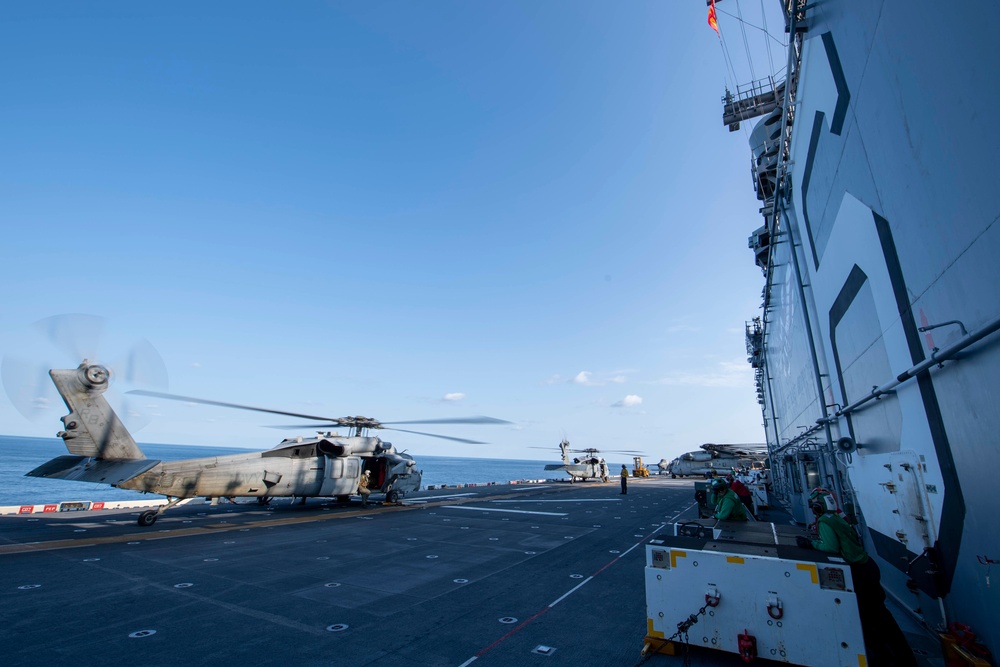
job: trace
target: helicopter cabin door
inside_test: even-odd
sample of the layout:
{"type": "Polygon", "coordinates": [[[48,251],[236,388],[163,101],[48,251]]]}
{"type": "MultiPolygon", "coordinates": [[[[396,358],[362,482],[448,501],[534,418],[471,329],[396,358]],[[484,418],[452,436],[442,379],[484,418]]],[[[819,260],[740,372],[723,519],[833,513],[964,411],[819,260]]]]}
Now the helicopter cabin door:
{"type": "Polygon", "coordinates": [[[370,459],[365,462],[364,470],[371,472],[371,479],[369,484],[369,488],[374,489],[380,489],[385,485],[388,469],[387,461],[384,458],[379,457],[370,459]]]}
{"type": "Polygon", "coordinates": [[[327,457],[326,464],[326,473],[320,495],[325,496],[348,495],[355,493],[360,472],[360,460],[355,457],[327,457]]]}

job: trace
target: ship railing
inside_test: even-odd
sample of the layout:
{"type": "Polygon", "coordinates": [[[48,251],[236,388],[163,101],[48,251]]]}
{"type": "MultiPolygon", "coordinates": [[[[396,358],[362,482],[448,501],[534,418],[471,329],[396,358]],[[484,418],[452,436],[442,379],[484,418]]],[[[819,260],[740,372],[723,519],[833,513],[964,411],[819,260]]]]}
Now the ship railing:
{"type": "Polygon", "coordinates": [[[783,91],[783,82],[777,82],[773,76],[769,76],[746,84],[738,84],[736,92],[732,92],[727,88],[726,92],[722,99],[724,108],[723,115],[723,122],[733,131],[738,130],[740,121],[751,119],[771,112],[779,106],[783,91]]]}
{"type": "MultiPolygon", "coordinates": [[[[844,415],[854,412],[869,402],[891,392],[902,383],[930,370],[935,365],[943,367],[944,362],[954,359],[961,351],[997,331],[1000,327],[1000,316],[985,325],[981,328],[966,334],[955,343],[942,350],[934,348],[930,357],[922,362],[911,367],[892,380],[880,386],[873,388],[870,394],[842,408],[828,417],[817,420],[817,428],[821,425],[829,423],[844,415]]],[[[939,325],[920,327],[921,331],[932,329],[939,325]]],[[[954,320],[952,323],[962,324],[954,320]]],[[[961,325],[964,332],[965,327],[961,325]]]]}

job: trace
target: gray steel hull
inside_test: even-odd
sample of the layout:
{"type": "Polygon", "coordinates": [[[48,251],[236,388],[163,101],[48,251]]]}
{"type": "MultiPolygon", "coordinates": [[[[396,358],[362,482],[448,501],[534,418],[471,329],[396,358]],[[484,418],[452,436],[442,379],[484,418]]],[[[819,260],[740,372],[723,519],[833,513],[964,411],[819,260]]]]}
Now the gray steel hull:
{"type": "Polygon", "coordinates": [[[997,506],[994,490],[1000,457],[995,434],[1000,431],[1000,346],[995,332],[1000,308],[1000,189],[996,184],[1000,132],[989,110],[1000,104],[994,41],[1000,22],[1000,10],[994,2],[959,7],[930,1],[828,2],[807,12],[787,166],[763,266],[766,284],[759,329],[749,333],[776,487],[799,521],[809,521],[804,501],[811,486],[833,487],[860,513],[869,550],[880,558],[885,588],[930,627],[953,621],[970,625],[997,655],[1000,639],[992,632],[1000,605],[1000,588],[987,586],[988,569],[976,556],[996,558],[997,540],[991,529],[997,506]],[[969,343],[946,358],[940,352],[969,343]]]}

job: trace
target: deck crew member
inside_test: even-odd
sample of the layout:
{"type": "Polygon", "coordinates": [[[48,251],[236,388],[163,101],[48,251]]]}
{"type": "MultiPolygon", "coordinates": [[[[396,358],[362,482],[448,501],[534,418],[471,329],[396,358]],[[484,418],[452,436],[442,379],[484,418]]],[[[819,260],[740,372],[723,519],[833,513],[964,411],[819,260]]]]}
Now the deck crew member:
{"type": "Polygon", "coordinates": [[[754,511],[751,491],[738,479],[734,475],[730,474],[725,477],[729,483],[730,487],[740,501],[746,507],[746,512],[756,518],[754,511]]]}
{"type": "Polygon", "coordinates": [[[368,503],[368,498],[371,492],[368,486],[370,482],[370,470],[365,470],[359,481],[358,488],[358,493],[362,499],[362,507],[367,507],[368,503]]]}
{"type": "Polygon", "coordinates": [[[621,490],[620,494],[627,494],[628,472],[626,466],[623,464],[621,468],[620,477],[621,475],[621,490]]]}
{"type": "Polygon", "coordinates": [[[916,660],[903,633],[885,605],[886,596],[880,582],[880,571],[877,564],[865,551],[857,534],[847,521],[834,511],[829,511],[821,498],[810,501],[810,507],[817,518],[818,540],[813,540],[800,536],[795,539],[800,547],[837,554],[847,562],[850,566],[866,648],[866,652],[869,664],[891,667],[916,667],[916,660]]]}
{"type": "Polygon", "coordinates": [[[725,479],[721,478],[712,479],[711,488],[714,494],[716,511],[714,517],[719,520],[742,521],[747,521],[747,513],[745,508],[736,495],[730,488],[725,479]]]}

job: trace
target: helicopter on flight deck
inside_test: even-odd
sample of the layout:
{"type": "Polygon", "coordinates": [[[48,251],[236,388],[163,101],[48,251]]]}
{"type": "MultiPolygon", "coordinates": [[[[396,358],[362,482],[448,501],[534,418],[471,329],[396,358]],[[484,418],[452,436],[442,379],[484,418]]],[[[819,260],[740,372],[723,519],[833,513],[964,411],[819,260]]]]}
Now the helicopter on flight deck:
{"type": "Polygon", "coordinates": [[[147,459],[103,395],[112,377],[107,368],[84,360],[77,369],[48,371],[70,413],[62,418],[65,429],[57,434],[64,440],[70,455],[58,456],[26,474],[30,476],[110,484],[115,487],[164,495],[168,502],[159,508],[142,512],[137,520],[140,526],[152,526],[162,512],[191,497],[254,497],[263,504],[275,497],[330,497],[345,503],[355,492],[362,474],[370,472],[369,489],[384,493],[391,504],[421,487],[421,473],[412,457],[375,436],[367,436],[369,430],[386,429],[474,444],[486,444],[472,440],[390,427],[386,424],[505,424],[510,422],[489,417],[448,418],[384,423],[365,417],[329,418],[141,390],[127,393],[247,410],[321,421],[304,427],[322,428],[345,427],[353,432],[345,437],[326,430],[313,437],[286,439],[268,451],[167,462],[147,459]]]}
{"type": "Polygon", "coordinates": [[[657,465],[661,473],[670,474],[672,478],[689,476],[710,477],[715,474],[722,474],[741,467],[763,468],[763,462],[767,457],[766,446],[762,444],[723,444],[708,443],[701,445],[701,449],[685,453],[670,461],[662,459],[657,465]]]}
{"type": "MultiPolygon", "coordinates": [[[[573,483],[578,480],[599,479],[603,482],[608,482],[610,478],[610,471],[604,457],[600,456],[601,450],[590,448],[575,450],[569,448],[570,442],[564,438],[559,444],[558,448],[561,452],[562,464],[547,464],[544,470],[557,470],[565,472],[570,476],[570,482],[573,483]],[[584,454],[582,457],[575,457],[570,461],[569,452],[584,454]]],[[[626,450],[604,450],[610,453],[640,454],[641,452],[626,450]]],[[[541,449],[552,449],[544,447],[535,447],[541,449]]]]}

